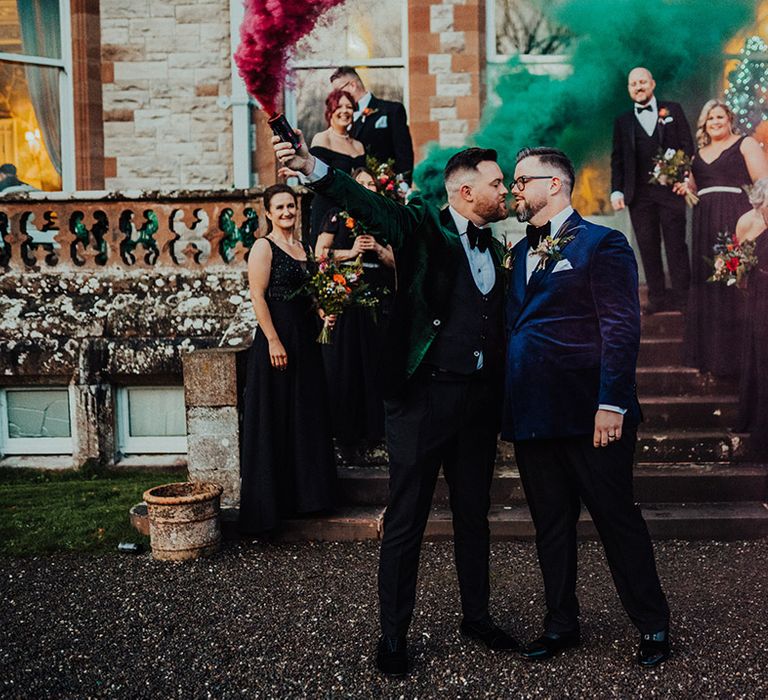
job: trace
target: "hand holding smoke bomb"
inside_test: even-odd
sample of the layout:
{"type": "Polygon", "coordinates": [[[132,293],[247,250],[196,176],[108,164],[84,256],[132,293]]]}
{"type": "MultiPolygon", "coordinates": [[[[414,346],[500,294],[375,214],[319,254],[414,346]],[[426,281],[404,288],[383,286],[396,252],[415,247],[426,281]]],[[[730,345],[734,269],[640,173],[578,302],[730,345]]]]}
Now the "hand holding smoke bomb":
{"type": "Polygon", "coordinates": [[[274,134],[279,137],[284,142],[290,143],[297,152],[301,145],[301,139],[294,129],[292,128],[284,114],[279,113],[269,118],[268,123],[274,134]]]}
{"type": "Polygon", "coordinates": [[[298,139],[299,143],[298,147],[278,134],[272,137],[272,143],[276,158],[281,165],[293,171],[299,172],[308,176],[313,172],[315,165],[315,158],[310,154],[306,145],[302,141],[302,132],[296,129],[296,135],[298,139]]]}

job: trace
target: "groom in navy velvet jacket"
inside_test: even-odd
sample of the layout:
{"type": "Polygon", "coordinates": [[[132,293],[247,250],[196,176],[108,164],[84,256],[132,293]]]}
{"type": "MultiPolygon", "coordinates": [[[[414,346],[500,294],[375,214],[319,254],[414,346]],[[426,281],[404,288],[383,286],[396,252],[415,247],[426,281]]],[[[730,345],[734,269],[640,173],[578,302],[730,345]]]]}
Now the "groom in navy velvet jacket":
{"type": "Polygon", "coordinates": [[[537,549],[544,580],[547,610],[543,634],[522,652],[529,659],[542,660],[579,643],[579,608],[576,596],[576,528],[582,501],[587,507],[600,536],[621,602],[641,634],[637,661],[648,667],[664,661],[669,653],[669,611],[658,577],[649,533],[633,497],[632,478],[633,456],[641,414],[634,385],[640,334],[637,265],[632,250],[622,232],[587,222],[570,205],[575,170],[565,154],[553,148],[530,148],[519,152],[512,186],[518,220],[529,222],[526,237],[513,250],[506,311],[508,342],[502,439],[514,442],[517,463],[536,530],[537,549]]]}

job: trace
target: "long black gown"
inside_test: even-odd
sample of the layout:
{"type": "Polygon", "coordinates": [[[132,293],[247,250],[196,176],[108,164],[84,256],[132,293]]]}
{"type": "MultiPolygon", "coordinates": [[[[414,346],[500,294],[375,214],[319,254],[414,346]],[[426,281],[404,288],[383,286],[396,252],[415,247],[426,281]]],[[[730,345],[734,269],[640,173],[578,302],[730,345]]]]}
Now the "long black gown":
{"type": "Polygon", "coordinates": [[[241,443],[241,489],[240,522],[241,530],[248,533],[258,533],[274,529],[281,517],[329,509],[334,503],[336,475],[330,426],[326,412],[316,410],[327,405],[327,391],[313,308],[308,296],[291,296],[307,279],[307,263],[295,260],[268,238],[272,251],[271,272],[266,298],[273,324],[287,354],[287,370],[278,370],[271,366],[268,342],[262,330],[258,328],[248,356],[241,443]]]}
{"type": "MultiPolygon", "coordinates": [[[[350,174],[355,168],[365,166],[366,158],[364,154],[355,157],[340,153],[324,147],[317,146],[310,148],[310,153],[319,158],[332,167],[350,174]]],[[[332,200],[319,194],[315,194],[312,200],[310,216],[310,234],[308,242],[314,250],[319,233],[322,232],[322,226],[331,208],[335,206],[332,200]]]]}
{"type": "Polygon", "coordinates": [[[752,182],[740,149],[742,138],[723,151],[712,163],[707,163],[698,155],[692,162],[692,170],[699,192],[709,187],[723,187],[738,188],[740,192],[711,192],[702,194],[693,212],[692,243],[692,279],[687,314],[684,347],[685,364],[720,377],[737,377],[740,373],[741,346],[744,329],[745,296],[743,290],[720,283],[710,283],[705,280],[712,274],[712,263],[705,260],[714,258],[713,249],[719,232],[734,233],[738,218],[752,208],[747,196],[741,188],[752,182]]]}
{"type": "MultiPolygon", "coordinates": [[[[330,390],[330,408],[334,436],[340,445],[351,447],[358,446],[363,442],[374,444],[381,442],[384,436],[384,411],[379,372],[382,359],[380,354],[395,282],[394,270],[383,265],[373,251],[363,254],[364,278],[366,283],[379,289],[381,302],[375,311],[364,308],[350,308],[340,315],[333,332],[333,344],[324,347],[323,353],[330,390]]],[[[321,232],[334,234],[333,248],[343,250],[351,249],[355,241],[338,215],[340,209],[334,208],[329,211],[321,232]]]]}
{"type": "Polygon", "coordinates": [[[750,447],[768,455],[768,228],[757,238],[755,251],[758,261],[757,266],[749,273],[747,293],[744,347],[737,431],[751,433],[750,447]]]}

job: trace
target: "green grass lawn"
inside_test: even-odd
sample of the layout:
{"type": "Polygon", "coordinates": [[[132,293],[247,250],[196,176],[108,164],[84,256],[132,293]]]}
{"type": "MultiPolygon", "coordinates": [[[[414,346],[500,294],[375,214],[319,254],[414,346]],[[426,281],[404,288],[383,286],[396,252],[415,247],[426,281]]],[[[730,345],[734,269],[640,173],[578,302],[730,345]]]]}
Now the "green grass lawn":
{"type": "Polygon", "coordinates": [[[128,512],[131,506],[141,501],[143,492],[153,486],[188,479],[185,471],[170,473],[144,472],[112,472],[88,473],[73,471],[58,472],[11,468],[0,468],[0,556],[28,556],[57,552],[97,552],[114,551],[119,541],[140,542],[147,546],[149,541],[130,526],[128,512]]]}

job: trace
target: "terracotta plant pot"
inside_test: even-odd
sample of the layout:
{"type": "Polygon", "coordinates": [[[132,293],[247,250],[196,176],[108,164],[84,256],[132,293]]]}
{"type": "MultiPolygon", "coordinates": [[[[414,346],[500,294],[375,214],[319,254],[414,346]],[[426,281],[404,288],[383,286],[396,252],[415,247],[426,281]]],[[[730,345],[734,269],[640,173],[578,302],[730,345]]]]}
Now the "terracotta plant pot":
{"type": "Polygon", "coordinates": [[[150,542],[153,558],[160,560],[183,561],[213,554],[219,549],[221,538],[219,521],[220,499],[223,490],[221,486],[208,482],[178,482],[151,488],[144,492],[143,496],[148,508],[150,542]]]}

